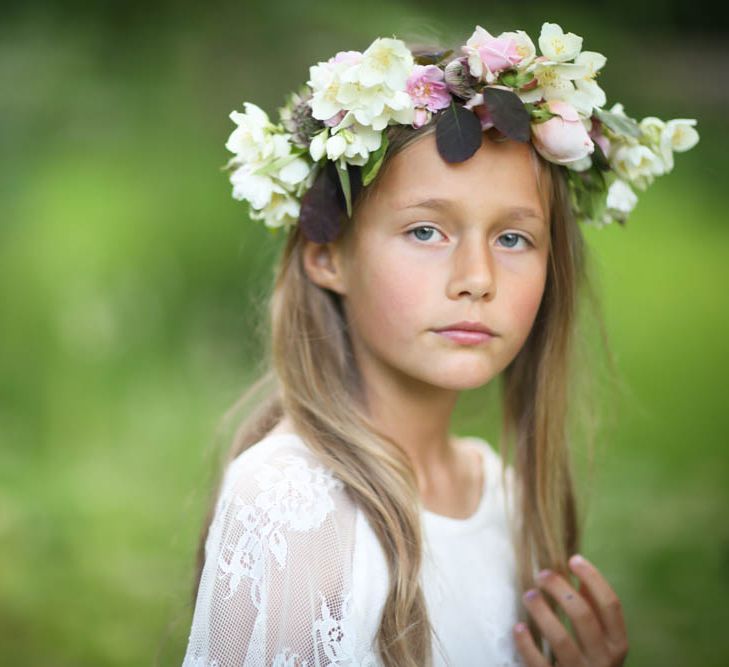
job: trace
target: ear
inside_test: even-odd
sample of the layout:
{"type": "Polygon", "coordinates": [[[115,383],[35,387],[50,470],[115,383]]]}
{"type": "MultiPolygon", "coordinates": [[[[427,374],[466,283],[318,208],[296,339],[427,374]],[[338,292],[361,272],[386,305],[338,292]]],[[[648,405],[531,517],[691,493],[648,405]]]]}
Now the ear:
{"type": "Polygon", "coordinates": [[[304,269],[310,280],[320,287],[326,288],[340,294],[346,294],[346,283],[344,273],[342,269],[343,260],[341,249],[336,242],[324,243],[316,243],[306,239],[302,257],[304,269]]]}

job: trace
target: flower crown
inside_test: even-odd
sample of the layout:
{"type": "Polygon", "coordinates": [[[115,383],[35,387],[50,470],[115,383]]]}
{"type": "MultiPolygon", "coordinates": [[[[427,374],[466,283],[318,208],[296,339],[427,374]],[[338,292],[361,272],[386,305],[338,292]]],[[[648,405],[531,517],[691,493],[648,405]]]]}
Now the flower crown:
{"type": "Polygon", "coordinates": [[[606,96],[596,80],[607,59],[598,52],[582,50],[582,38],[553,23],[544,22],[538,42],[542,55],[537,56],[534,43],[523,30],[493,36],[479,25],[455,58],[452,50],[413,54],[399,38],[376,38],[364,52],[344,51],[309,68],[309,80],[299,91],[290,94],[275,125],[257,105],[244,101],[245,112],[232,111],[229,117],[237,124],[225,145],[234,155],[227,163],[235,199],[249,201],[251,217],[273,230],[298,223],[306,237],[319,243],[333,240],[339,235],[343,212],[351,219],[352,203],[360,188],[374,181],[388,147],[387,125],[400,124],[420,128],[435,117],[437,149],[448,163],[465,161],[481,147],[483,131],[492,128],[507,138],[532,143],[542,157],[565,168],[573,212],[579,221],[600,227],[615,220],[623,225],[638,199],[634,189],[646,190],[655,177],[673,170],[673,151],[689,151],[699,140],[695,119],[662,120],[651,116],[638,122],[625,114],[620,102],[605,110],[606,96]]]}

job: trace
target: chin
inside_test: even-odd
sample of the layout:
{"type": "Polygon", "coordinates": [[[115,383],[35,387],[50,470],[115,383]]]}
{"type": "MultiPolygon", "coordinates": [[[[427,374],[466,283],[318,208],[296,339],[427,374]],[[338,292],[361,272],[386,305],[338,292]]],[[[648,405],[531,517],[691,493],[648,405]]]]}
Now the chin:
{"type": "Polygon", "coordinates": [[[458,390],[463,390],[479,388],[489,383],[499,372],[490,364],[480,364],[471,362],[469,363],[453,365],[449,368],[437,369],[432,369],[427,380],[431,384],[445,389],[458,390]]]}

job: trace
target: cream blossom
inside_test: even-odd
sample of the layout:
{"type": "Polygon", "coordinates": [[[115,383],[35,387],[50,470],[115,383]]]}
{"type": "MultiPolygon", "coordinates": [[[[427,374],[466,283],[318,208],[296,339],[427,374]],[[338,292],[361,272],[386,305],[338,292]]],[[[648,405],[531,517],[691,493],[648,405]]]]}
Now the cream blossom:
{"type": "Polygon", "coordinates": [[[589,73],[587,66],[573,63],[562,63],[546,59],[543,55],[536,58],[526,70],[534,74],[537,85],[529,90],[518,90],[517,94],[523,102],[537,102],[542,99],[547,100],[557,100],[566,101],[576,108],[583,110],[586,105],[578,96],[574,81],[584,77],[589,73]]]}
{"type": "Polygon", "coordinates": [[[309,68],[309,79],[307,84],[312,90],[311,108],[313,117],[320,120],[324,121],[334,116],[344,108],[340,99],[340,89],[342,85],[341,75],[349,68],[356,66],[358,59],[353,56],[353,52],[346,52],[351,55],[347,58],[333,58],[326,62],[321,62],[309,68]]]}
{"type": "Polygon", "coordinates": [[[575,34],[571,32],[565,34],[559,24],[547,22],[544,22],[542,26],[538,41],[541,52],[545,56],[550,60],[558,62],[564,62],[572,60],[577,57],[581,50],[583,39],[575,34]]]}
{"type": "Polygon", "coordinates": [[[661,134],[659,147],[667,172],[672,170],[674,165],[673,154],[674,151],[683,152],[692,148],[699,142],[699,136],[694,127],[697,121],[694,119],[673,119],[666,122],[661,134]]]}
{"type": "Polygon", "coordinates": [[[263,220],[265,226],[271,228],[292,226],[297,223],[300,212],[300,203],[299,199],[287,194],[274,193],[268,205],[263,209],[259,211],[252,209],[248,216],[253,220],[263,220]]]}
{"type": "Polygon", "coordinates": [[[310,77],[308,84],[313,90],[311,105],[313,117],[326,122],[333,118],[337,121],[334,127],[338,129],[349,126],[353,122],[370,127],[374,130],[382,130],[392,121],[403,124],[412,123],[414,116],[414,107],[411,99],[405,89],[407,80],[414,66],[414,58],[402,41],[389,38],[377,38],[363,54],[356,52],[342,52],[342,56],[310,68],[310,77]]]}
{"type": "Polygon", "coordinates": [[[414,57],[402,40],[391,38],[377,38],[364,52],[361,60],[344,72],[342,78],[344,82],[357,83],[369,88],[380,85],[385,85],[392,91],[404,90],[406,81],[414,64],[414,57]]]}
{"type": "Polygon", "coordinates": [[[324,129],[313,138],[309,150],[312,159],[317,162],[326,154],[328,160],[337,160],[344,156],[349,164],[362,166],[367,162],[370,153],[376,150],[380,147],[382,139],[382,133],[365,126],[356,124],[342,129],[332,134],[330,129],[324,129]]]}
{"type": "Polygon", "coordinates": [[[631,187],[623,180],[617,177],[609,187],[606,198],[606,205],[613,217],[617,217],[624,220],[628,213],[632,211],[638,200],[637,196],[631,187]]]}
{"type": "Polygon", "coordinates": [[[595,80],[600,70],[606,64],[606,57],[602,54],[592,51],[582,51],[574,60],[575,65],[584,66],[589,70],[585,75],[574,80],[577,91],[572,98],[573,103],[583,115],[590,116],[594,107],[602,108],[606,102],[606,94],[595,80]]]}
{"type": "Polygon", "coordinates": [[[287,135],[276,126],[271,123],[266,113],[256,105],[249,102],[244,103],[245,112],[232,111],[229,116],[237,125],[230,135],[225,145],[228,150],[236,154],[236,162],[260,162],[285,156],[291,151],[287,135]]]}
{"type": "Polygon", "coordinates": [[[647,146],[640,144],[633,145],[624,143],[612,152],[610,163],[617,175],[642,190],[646,189],[653,181],[654,177],[663,173],[665,168],[662,158],[647,146]]]}

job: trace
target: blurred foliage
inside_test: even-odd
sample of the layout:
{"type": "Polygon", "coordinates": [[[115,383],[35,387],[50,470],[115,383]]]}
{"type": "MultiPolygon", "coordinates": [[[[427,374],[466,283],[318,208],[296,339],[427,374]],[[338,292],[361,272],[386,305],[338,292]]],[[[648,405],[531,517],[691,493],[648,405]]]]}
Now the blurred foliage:
{"type": "MultiPolygon", "coordinates": [[[[611,428],[591,495],[585,548],[624,600],[631,638],[631,665],[726,665],[729,639],[717,629],[729,622],[729,530],[723,517],[728,500],[727,267],[729,244],[723,179],[727,176],[726,87],[720,85],[729,59],[725,28],[692,5],[610,2],[611,12],[593,4],[551,6],[547,16],[536,3],[478,9],[470,2],[278,3],[86,3],[8,3],[0,31],[0,366],[0,636],[4,663],[30,666],[180,664],[189,628],[193,559],[215,462],[213,440],[218,421],[251,377],[260,348],[255,328],[280,243],[259,225],[250,224],[220,168],[228,158],[223,146],[232,126],[227,114],[247,99],[273,113],[287,92],[306,80],[309,65],[342,49],[363,48],[378,34],[464,40],[477,22],[493,31],[522,28],[535,38],[544,19],[584,36],[584,47],[608,55],[601,85],[634,116],[696,117],[702,139],[694,151],[676,155],[676,170],[644,193],[627,226],[586,231],[601,279],[606,317],[624,388],[619,401],[605,401],[611,428]]],[[[478,411],[491,387],[463,396],[456,432],[475,428],[494,439],[498,429],[478,411]]]]}

